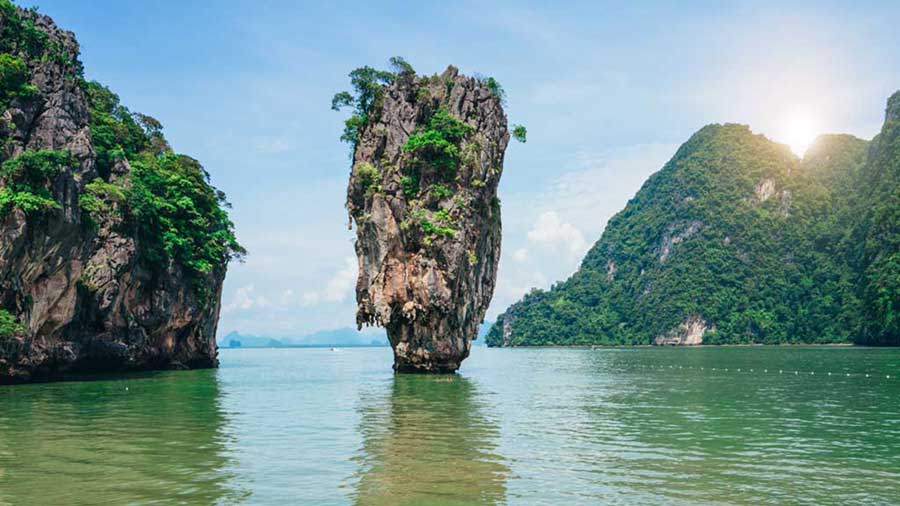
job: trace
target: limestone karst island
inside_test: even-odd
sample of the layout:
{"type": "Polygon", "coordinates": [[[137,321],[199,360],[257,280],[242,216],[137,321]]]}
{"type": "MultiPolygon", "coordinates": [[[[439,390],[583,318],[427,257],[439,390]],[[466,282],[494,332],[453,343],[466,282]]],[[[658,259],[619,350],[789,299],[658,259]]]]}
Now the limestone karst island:
{"type": "Polygon", "coordinates": [[[896,3],[603,3],[426,4],[197,1],[124,2],[43,0],[38,7],[0,0],[0,506],[170,504],[374,506],[565,505],[900,505],[900,63],[896,56],[896,3]]]}

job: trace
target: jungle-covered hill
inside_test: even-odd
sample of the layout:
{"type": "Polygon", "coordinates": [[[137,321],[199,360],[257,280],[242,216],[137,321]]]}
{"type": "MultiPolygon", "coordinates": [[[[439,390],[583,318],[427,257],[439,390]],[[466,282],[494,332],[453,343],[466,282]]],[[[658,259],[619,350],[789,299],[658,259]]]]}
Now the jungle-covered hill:
{"type": "Polygon", "coordinates": [[[486,339],[490,346],[655,344],[818,343],[900,344],[900,91],[890,98],[883,130],[870,143],[847,135],[822,135],[801,160],[786,147],[754,133],[745,125],[708,125],[693,135],[661,170],[649,178],[623,211],[613,217],[574,275],[546,291],[534,290],[500,316],[486,339]]]}

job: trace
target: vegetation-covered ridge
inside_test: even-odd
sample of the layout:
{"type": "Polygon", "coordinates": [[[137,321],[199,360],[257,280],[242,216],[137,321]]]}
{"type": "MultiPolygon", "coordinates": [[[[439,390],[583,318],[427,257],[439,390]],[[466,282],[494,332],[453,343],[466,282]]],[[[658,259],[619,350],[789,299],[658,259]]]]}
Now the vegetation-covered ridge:
{"type": "Polygon", "coordinates": [[[890,100],[884,130],[870,143],[845,135],[822,135],[801,161],[786,148],[740,125],[709,125],[692,136],[659,172],[651,176],[622,212],[613,217],[574,275],[548,290],[534,290],[500,316],[487,337],[490,346],[617,344],[833,343],[900,344],[900,129],[900,97],[899,93],[890,100]]]}
{"type": "MultiPolygon", "coordinates": [[[[162,125],[152,117],[129,111],[110,90],[96,82],[85,80],[77,54],[70,54],[63,44],[53,40],[35,24],[39,15],[34,9],[25,11],[17,8],[8,0],[0,0],[0,14],[4,20],[0,37],[0,109],[5,110],[15,100],[25,103],[36,98],[37,88],[30,83],[33,66],[49,60],[61,61],[68,73],[60,78],[79,82],[90,109],[90,128],[97,178],[85,185],[79,199],[85,224],[96,227],[101,223],[114,223],[120,230],[138,238],[145,253],[143,258],[162,267],[169,262],[174,262],[197,274],[205,274],[245,252],[235,239],[233,226],[225,210],[228,206],[224,194],[210,185],[208,174],[195,159],[172,152],[162,133],[162,125]]],[[[29,215],[60,210],[61,206],[52,193],[53,184],[61,172],[75,163],[68,152],[42,149],[13,153],[3,150],[0,171],[0,218],[17,208],[29,215]]]]}
{"type": "Polygon", "coordinates": [[[82,88],[87,98],[91,114],[90,130],[96,155],[96,166],[99,176],[88,184],[80,198],[80,206],[90,220],[95,222],[105,220],[112,214],[122,227],[140,240],[147,260],[162,265],[172,261],[199,275],[223,267],[231,258],[240,257],[246,252],[235,239],[233,223],[229,220],[226,209],[230,207],[224,194],[209,183],[209,175],[195,158],[173,152],[162,134],[162,126],[155,118],[139,113],[133,113],[120,104],[118,96],[99,83],[83,81],[82,88]]]}

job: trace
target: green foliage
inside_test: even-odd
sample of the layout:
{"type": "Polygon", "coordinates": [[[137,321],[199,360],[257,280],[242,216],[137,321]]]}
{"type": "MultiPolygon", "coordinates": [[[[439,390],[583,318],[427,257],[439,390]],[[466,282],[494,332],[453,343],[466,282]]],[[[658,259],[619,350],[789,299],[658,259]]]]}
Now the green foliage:
{"type": "Polygon", "coordinates": [[[116,161],[122,159],[132,159],[145,152],[160,154],[170,149],[162,136],[162,127],[157,120],[145,115],[133,114],[119,102],[119,97],[104,86],[94,81],[82,81],[82,87],[91,110],[90,130],[95,151],[97,168],[101,175],[108,177],[116,161]]]}
{"type": "Polygon", "coordinates": [[[413,198],[417,196],[420,190],[420,176],[418,171],[412,171],[408,174],[401,176],[401,186],[403,193],[406,198],[413,198]]]}
{"type": "MultiPolygon", "coordinates": [[[[866,143],[855,139],[827,139],[819,155],[800,162],[788,150],[738,125],[709,125],[695,134],[660,172],[651,176],[627,207],[609,221],[602,236],[586,256],[576,274],[546,291],[534,290],[502,314],[487,340],[492,345],[647,344],[695,315],[717,328],[703,337],[705,343],[815,343],[848,342],[857,338],[864,325],[854,269],[843,238],[857,211],[850,204],[855,174],[865,158],[866,143]],[[504,341],[502,328],[504,322],[513,327],[509,342],[504,341]],[[762,189],[769,181],[776,191],[768,195],[762,189]]],[[[876,287],[875,299],[899,292],[890,283],[876,287]]],[[[898,217],[891,215],[882,222],[898,224],[898,217]]],[[[897,266],[888,266],[880,273],[898,272],[897,266]]],[[[885,309],[881,312],[896,315],[896,309],[885,309]]],[[[899,205],[887,204],[885,209],[899,209],[899,205]]]]}
{"type": "Polygon", "coordinates": [[[862,218],[848,241],[860,263],[862,289],[860,295],[865,316],[861,342],[878,345],[900,345],[900,92],[896,92],[888,101],[887,118],[879,135],[873,139],[868,161],[861,171],[860,195],[857,212],[862,218]]]}
{"type": "Polygon", "coordinates": [[[153,263],[168,260],[174,261],[197,273],[205,274],[246,253],[235,239],[233,225],[224,209],[227,205],[224,195],[209,184],[209,175],[195,159],[170,152],[157,157],[147,153],[132,161],[132,185],[127,194],[127,218],[135,228],[148,257],[153,263]]]}
{"type": "Polygon", "coordinates": [[[443,199],[451,196],[454,194],[452,190],[443,184],[438,183],[434,184],[430,187],[430,193],[439,199],[443,199]]]}
{"type": "Polygon", "coordinates": [[[12,337],[22,333],[25,331],[25,327],[17,322],[14,316],[4,309],[0,309],[0,339],[12,337]]]}
{"type": "Polygon", "coordinates": [[[488,77],[481,82],[486,86],[493,96],[497,98],[500,102],[500,103],[505,105],[506,101],[506,92],[500,84],[494,77],[488,77]]]}
{"type": "Polygon", "coordinates": [[[43,61],[53,60],[70,67],[72,74],[66,78],[81,77],[82,68],[76,54],[69,54],[59,41],[50,41],[47,34],[36,26],[35,19],[38,15],[36,9],[20,11],[8,0],[0,0],[0,109],[6,109],[14,98],[34,96],[38,89],[29,83],[31,75],[26,62],[39,59],[43,61]]]}
{"type": "Polygon", "coordinates": [[[386,86],[392,84],[399,75],[406,77],[415,74],[411,66],[401,57],[391,57],[390,64],[396,72],[379,70],[366,66],[355,69],[349,75],[353,92],[344,91],[334,94],[331,106],[333,110],[338,111],[345,107],[353,107],[353,113],[345,122],[345,127],[340,139],[355,147],[361,129],[369,123],[370,115],[373,111],[375,104],[379,101],[386,86]]]}
{"type": "Polygon", "coordinates": [[[459,166],[460,160],[459,144],[465,136],[475,129],[470,125],[453,117],[445,107],[441,107],[433,115],[424,129],[411,135],[401,148],[403,152],[412,154],[417,160],[439,169],[448,174],[455,173],[459,166]]]}
{"type": "Polygon", "coordinates": [[[361,162],[356,165],[356,176],[358,183],[366,193],[371,193],[376,191],[380,188],[381,178],[381,174],[378,168],[367,162],[361,162]]]}
{"type": "Polygon", "coordinates": [[[425,245],[430,244],[435,239],[439,237],[445,237],[450,238],[455,237],[457,231],[454,227],[455,221],[446,210],[439,210],[430,216],[429,212],[423,209],[414,209],[410,215],[410,219],[419,225],[425,237],[425,245]]]}
{"type": "Polygon", "coordinates": [[[110,212],[112,203],[121,203],[126,199],[125,190],[116,184],[107,182],[101,178],[96,178],[85,186],[84,191],[79,197],[79,207],[89,216],[95,220],[110,212]]]}
{"type": "Polygon", "coordinates": [[[395,76],[414,76],[416,73],[412,66],[403,58],[399,56],[394,56],[389,59],[389,63],[392,70],[395,76]]]}
{"type": "Polygon", "coordinates": [[[106,213],[121,212],[126,231],[138,239],[146,261],[160,270],[171,261],[183,267],[190,273],[205,274],[225,265],[231,258],[239,258],[246,253],[235,238],[234,227],[225,210],[229,206],[224,194],[211,186],[208,174],[195,159],[173,152],[164,138],[160,122],[149,116],[129,111],[109,89],[95,82],[81,82],[91,113],[90,128],[97,157],[97,167],[101,177],[87,184],[79,200],[80,207],[94,220],[100,220],[106,213]],[[127,186],[110,179],[113,166],[120,159],[128,160],[131,168],[127,186]]]}
{"type": "Polygon", "coordinates": [[[26,97],[34,95],[36,88],[28,83],[30,76],[25,62],[20,58],[6,53],[0,54],[0,109],[4,110],[8,107],[11,100],[17,97],[26,97]]]}
{"type": "Polygon", "coordinates": [[[4,183],[0,190],[0,216],[4,216],[14,208],[20,209],[26,213],[41,212],[60,208],[59,204],[54,198],[49,188],[53,180],[63,167],[68,166],[71,162],[71,158],[68,152],[47,150],[26,151],[15,157],[5,161],[0,168],[0,179],[4,183]]]}
{"type": "Polygon", "coordinates": [[[43,52],[48,41],[48,35],[36,27],[33,17],[37,14],[34,9],[27,11],[23,17],[10,0],[0,0],[0,18],[2,18],[2,31],[0,31],[0,52],[28,57],[37,57],[43,52]]]}
{"type": "Polygon", "coordinates": [[[521,125],[513,125],[512,135],[515,140],[522,143],[526,143],[527,139],[527,130],[525,126],[521,125]]]}

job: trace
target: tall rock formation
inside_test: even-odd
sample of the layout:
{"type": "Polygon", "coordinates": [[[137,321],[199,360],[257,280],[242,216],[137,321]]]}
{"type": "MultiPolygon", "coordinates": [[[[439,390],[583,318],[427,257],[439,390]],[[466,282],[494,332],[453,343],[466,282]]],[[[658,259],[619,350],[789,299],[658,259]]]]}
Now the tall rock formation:
{"type": "Polygon", "coordinates": [[[357,230],[356,250],[359,261],[357,325],[384,325],[395,353],[394,369],[399,372],[453,372],[469,352],[494,291],[501,240],[500,208],[497,192],[509,135],[502,105],[502,91],[495,81],[462,76],[452,65],[442,74],[429,77],[416,76],[407,65],[395,77],[381,75],[383,83],[361,110],[365,119],[357,129],[346,205],[357,230]]]}
{"type": "Polygon", "coordinates": [[[212,367],[217,364],[215,337],[221,289],[228,259],[241,252],[223,209],[224,196],[208,185],[208,175],[194,159],[172,153],[153,117],[130,113],[107,88],[83,79],[78,46],[73,33],[60,30],[50,18],[0,0],[0,75],[0,141],[0,383],[57,378],[67,373],[165,368],[212,367]]]}

